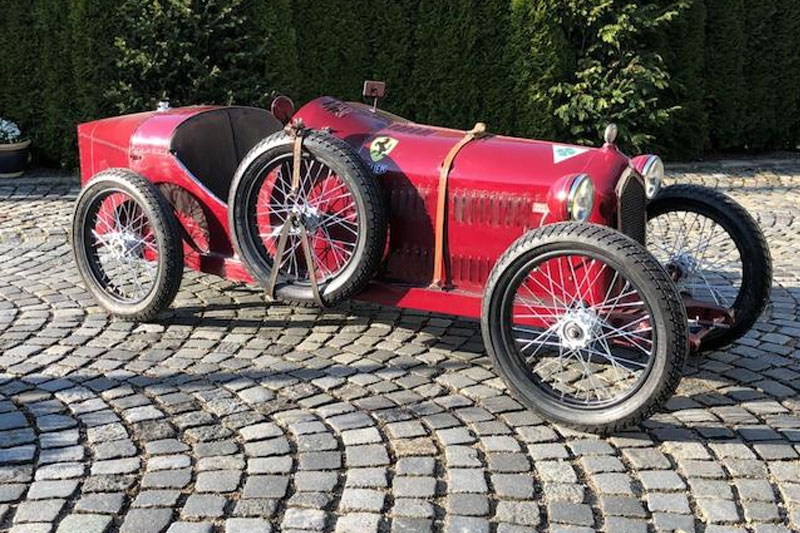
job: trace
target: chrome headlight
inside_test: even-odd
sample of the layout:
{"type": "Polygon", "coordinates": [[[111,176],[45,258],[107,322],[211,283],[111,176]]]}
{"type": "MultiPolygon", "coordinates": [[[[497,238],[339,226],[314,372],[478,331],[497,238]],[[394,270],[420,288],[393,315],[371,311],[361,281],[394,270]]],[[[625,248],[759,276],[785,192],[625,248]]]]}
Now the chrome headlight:
{"type": "Polygon", "coordinates": [[[642,174],[644,181],[646,195],[648,199],[654,198],[658,193],[661,187],[664,178],[665,170],[663,162],[659,156],[650,156],[646,162],[642,169],[642,174]]]}
{"type": "Polygon", "coordinates": [[[595,188],[591,178],[585,174],[580,174],[574,179],[570,187],[567,199],[567,208],[570,218],[575,221],[582,222],[586,222],[591,214],[594,206],[595,188]]]}

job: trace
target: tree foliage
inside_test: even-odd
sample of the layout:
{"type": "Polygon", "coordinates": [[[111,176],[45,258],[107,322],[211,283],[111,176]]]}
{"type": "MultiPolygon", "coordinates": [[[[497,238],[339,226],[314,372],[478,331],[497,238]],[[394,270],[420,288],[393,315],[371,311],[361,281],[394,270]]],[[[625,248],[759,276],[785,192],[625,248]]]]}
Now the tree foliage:
{"type": "Polygon", "coordinates": [[[622,141],[633,150],[656,149],[674,157],[693,158],[707,150],[730,151],[796,148],[800,133],[800,0],[766,0],[753,4],[738,0],[328,0],[69,0],[1,0],[0,13],[0,116],[17,121],[33,139],[37,155],[43,163],[75,164],[75,124],[94,118],[149,109],[166,96],[176,105],[202,103],[265,105],[274,89],[289,95],[299,103],[323,94],[358,100],[364,78],[388,81],[386,107],[417,121],[469,129],[478,120],[487,122],[493,132],[595,144],[606,122],[619,123],[622,141]]]}

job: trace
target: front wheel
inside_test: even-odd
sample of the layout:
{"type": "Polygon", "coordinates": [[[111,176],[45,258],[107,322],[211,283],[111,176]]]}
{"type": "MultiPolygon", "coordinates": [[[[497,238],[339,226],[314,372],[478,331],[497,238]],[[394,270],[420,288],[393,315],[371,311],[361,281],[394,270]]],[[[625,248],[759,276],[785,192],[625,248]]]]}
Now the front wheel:
{"type": "Polygon", "coordinates": [[[490,276],[483,302],[482,327],[486,347],[495,366],[511,390],[524,404],[552,421],[586,431],[609,433],[639,422],[661,407],[674,392],[680,380],[688,352],[687,321],[679,294],[665,271],[642,246],[623,234],[601,226],[562,222],[530,232],[517,240],[499,260],[490,276]]]}
{"type": "Polygon", "coordinates": [[[647,243],[651,252],[674,278],[680,291],[701,302],[732,311],[734,322],[725,328],[717,327],[704,336],[700,348],[705,351],[721,347],[738,339],[752,327],[763,311],[769,299],[772,279],[771,258],[766,240],[757,223],[743,207],[721,192],[696,185],[683,184],[664,188],[647,207],[648,224],[647,243]]]}

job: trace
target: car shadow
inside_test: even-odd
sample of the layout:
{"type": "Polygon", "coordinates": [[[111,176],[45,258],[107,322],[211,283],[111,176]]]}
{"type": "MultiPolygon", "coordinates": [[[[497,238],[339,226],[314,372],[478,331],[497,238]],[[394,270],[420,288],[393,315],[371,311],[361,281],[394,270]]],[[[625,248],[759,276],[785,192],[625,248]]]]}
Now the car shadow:
{"type": "MultiPolygon", "coordinates": [[[[643,441],[672,442],[689,442],[740,439],[751,441],[776,440],[776,433],[765,424],[772,415],[795,416],[793,410],[777,406],[786,396],[774,396],[761,389],[757,382],[744,383],[724,375],[723,369],[733,370],[739,367],[723,363],[732,357],[731,346],[708,354],[691,354],[685,370],[684,379],[677,395],[670,399],[665,408],[638,426],[619,433],[613,436],[643,441]]],[[[269,305],[262,302],[243,302],[183,307],[171,316],[158,321],[163,324],[196,325],[231,328],[246,327],[253,328],[286,326],[288,320],[284,317],[256,319],[237,317],[216,318],[203,315],[208,312],[263,308],[268,309],[269,305]]],[[[482,350],[473,352],[469,360],[462,359],[463,348],[448,349],[434,338],[414,342],[419,345],[436,348],[441,357],[436,363],[417,358],[418,364],[409,367],[422,375],[436,377],[477,365],[493,372],[488,356],[482,350]]],[[[341,326],[341,313],[391,327],[397,326],[396,320],[381,320],[380,309],[391,310],[374,304],[347,303],[327,310],[301,310],[309,315],[308,320],[292,318],[290,325],[300,327],[341,326]],[[327,311],[337,314],[329,319],[324,318],[327,311]]],[[[240,371],[216,371],[203,376],[181,371],[167,379],[183,382],[204,379],[217,383],[243,378],[264,379],[264,369],[244,369],[240,371]]],[[[351,375],[353,368],[330,360],[323,373],[310,372],[308,382],[324,375],[351,375]]],[[[459,327],[472,327],[475,337],[480,338],[480,328],[477,321],[433,313],[424,313],[431,319],[459,320],[459,327]]],[[[800,431],[787,426],[783,439],[792,442],[800,437],[800,431]]],[[[450,395],[462,395],[463,390],[454,387],[447,390],[450,395]]],[[[391,361],[376,361],[376,365],[394,366],[391,361]]],[[[410,369],[405,361],[397,370],[404,372],[410,369]]],[[[414,411],[414,405],[394,407],[414,411]]],[[[758,380],[773,382],[773,378],[762,376],[758,380]]],[[[293,308],[279,304],[271,304],[289,309],[293,308]]],[[[481,400],[475,400],[476,405],[481,405],[481,400]]]]}

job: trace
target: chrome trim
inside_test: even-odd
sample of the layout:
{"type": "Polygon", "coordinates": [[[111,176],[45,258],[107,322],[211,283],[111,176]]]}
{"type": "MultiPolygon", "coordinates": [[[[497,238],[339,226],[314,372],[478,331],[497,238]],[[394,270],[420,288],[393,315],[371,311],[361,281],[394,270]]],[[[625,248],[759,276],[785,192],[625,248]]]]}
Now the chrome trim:
{"type": "Polygon", "coordinates": [[[663,175],[655,189],[655,191],[652,196],[648,196],[647,193],[648,188],[647,183],[645,178],[648,174],[654,165],[658,162],[663,162],[659,156],[655,155],[650,155],[644,165],[643,165],[641,174],[647,199],[650,200],[656,196],[660,190],[662,186],[663,182],[663,175]]]}
{"type": "MultiPolygon", "coordinates": [[[[572,205],[575,199],[575,196],[579,187],[585,180],[589,180],[592,187],[593,192],[596,192],[590,175],[583,173],[574,177],[567,195],[567,200],[565,204],[566,212],[566,218],[570,220],[574,220],[572,216],[572,205]]],[[[589,211],[589,217],[594,209],[594,196],[592,199],[592,205],[589,211]]],[[[578,222],[586,222],[584,220],[578,222]]]]}
{"type": "Polygon", "coordinates": [[[641,175],[646,176],[652,167],[656,162],[660,160],[660,157],[655,155],[650,155],[642,169],[641,175]]]}

